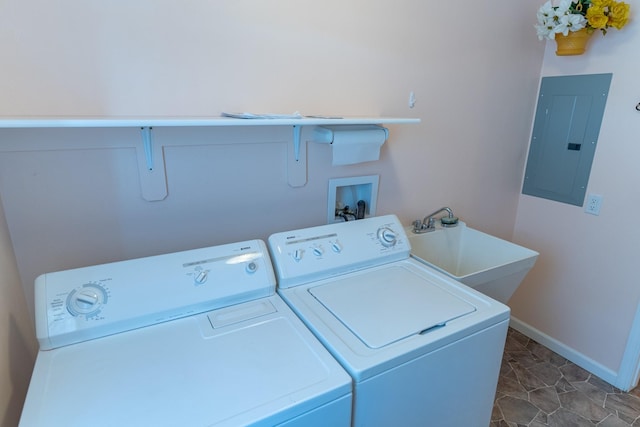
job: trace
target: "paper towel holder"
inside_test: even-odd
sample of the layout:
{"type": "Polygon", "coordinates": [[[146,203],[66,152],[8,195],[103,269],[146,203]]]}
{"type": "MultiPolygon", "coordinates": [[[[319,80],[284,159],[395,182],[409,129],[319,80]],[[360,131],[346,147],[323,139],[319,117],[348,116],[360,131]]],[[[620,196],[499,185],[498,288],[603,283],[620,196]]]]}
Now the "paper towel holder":
{"type": "Polygon", "coordinates": [[[379,160],[381,147],[387,141],[389,133],[388,129],[382,126],[371,124],[364,125],[340,126],[319,126],[314,129],[312,140],[316,142],[328,144],[332,147],[332,166],[346,166],[366,162],[379,160]]]}
{"type": "Polygon", "coordinates": [[[313,141],[317,143],[326,143],[331,144],[333,143],[334,131],[340,130],[341,131],[350,131],[373,130],[384,130],[385,136],[384,140],[386,141],[389,135],[389,131],[386,127],[378,125],[340,125],[336,126],[327,127],[321,126],[316,126],[313,133],[313,141]]]}

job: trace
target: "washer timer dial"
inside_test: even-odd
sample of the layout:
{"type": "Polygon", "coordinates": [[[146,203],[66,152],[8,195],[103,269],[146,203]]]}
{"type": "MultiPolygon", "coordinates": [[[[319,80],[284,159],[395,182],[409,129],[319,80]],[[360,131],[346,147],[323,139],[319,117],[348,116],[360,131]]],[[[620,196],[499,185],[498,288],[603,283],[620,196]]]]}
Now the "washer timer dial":
{"type": "Polygon", "coordinates": [[[87,283],[75,289],[68,294],[66,303],[68,311],[74,316],[78,316],[82,315],[88,318],[97,315],[101,310],[103,306],[107,303],[108,297],[107,290],[101,285],[94,283],[87,283]]]}
{"type": "Polygon", "coordinates": [[[397,235],[393,230],[388,227],[382,227],[378,229],[377,236],[382,245],[386,247],[390,247],[394,246],[397,242],[397,235]]]}

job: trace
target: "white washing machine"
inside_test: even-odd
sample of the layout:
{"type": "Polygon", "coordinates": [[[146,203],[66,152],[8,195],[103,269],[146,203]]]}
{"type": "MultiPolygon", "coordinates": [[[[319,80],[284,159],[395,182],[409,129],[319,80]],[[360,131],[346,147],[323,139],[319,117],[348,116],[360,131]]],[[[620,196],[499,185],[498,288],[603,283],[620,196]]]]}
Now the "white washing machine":
{"type": "Polygon", "coordinates": [[[276,269],[278,292],[347,370],[354,380],[353,426],[485,427],[489,425],[510,314],[508,307],[410,258],[410,244],[397,217],[391,215],[273,234],[269,239],[269,246],[276,269]]]}
{"type": "Polygon", "coordinates": [[[40,348],[19,426],[246,426],[349,426],[351,419],[351,378],[275,292],[273,268],[264,241],[255,240],[47,274],[36,279],[36,330],[40,348]]]}

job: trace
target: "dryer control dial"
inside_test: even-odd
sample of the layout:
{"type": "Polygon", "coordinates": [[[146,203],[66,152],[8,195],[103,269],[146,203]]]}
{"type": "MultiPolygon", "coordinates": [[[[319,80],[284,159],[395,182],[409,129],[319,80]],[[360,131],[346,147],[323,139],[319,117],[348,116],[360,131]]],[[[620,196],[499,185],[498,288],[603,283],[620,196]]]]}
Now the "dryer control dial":
{"type": "Polygon", "coordinates": [[[394,246],[397,242],[397,235],[391,228],[387,227],[382,227],[378,229],[377,236],[382,245],[386,247],[390,247],[394,246]]]}
{"type": "Polygon", "coordinates": [[[258,269],[258,265],[256,262],[252,261],[247,264],[246,263],[245,269],[246,273],[251,274],[255,273],[258,269]]]}

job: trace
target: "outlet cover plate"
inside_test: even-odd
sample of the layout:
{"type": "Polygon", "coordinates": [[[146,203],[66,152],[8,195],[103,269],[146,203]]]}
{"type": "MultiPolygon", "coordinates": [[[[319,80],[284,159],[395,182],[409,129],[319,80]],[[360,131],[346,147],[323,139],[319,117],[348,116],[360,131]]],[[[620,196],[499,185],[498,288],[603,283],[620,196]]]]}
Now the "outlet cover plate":
{"type": "Polygon", "coordinates": [[[588,194],[585,205],[584,212],[590,214],[598,216],[600,212],[602,201],[602,196],[595,194],[588,194]]]}

